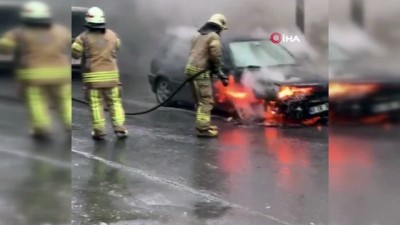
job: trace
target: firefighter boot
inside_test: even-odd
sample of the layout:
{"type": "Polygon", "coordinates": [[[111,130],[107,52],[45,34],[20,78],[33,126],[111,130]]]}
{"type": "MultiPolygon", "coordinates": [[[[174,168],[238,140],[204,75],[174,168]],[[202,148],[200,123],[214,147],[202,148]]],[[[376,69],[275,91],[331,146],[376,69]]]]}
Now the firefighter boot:
{"type": "Polygon", "coordinates": [[[122,127],[114,127],[114,132],[116,135],[118,139],[124,139],[128,137],[128,130],[121,126],[122,127]]]}
{"type": "Polygon", "coordinates": [[[50,139],[50,132],[46,129],[33,129],[30,133],[30,134],[33,139],[40,140],[46,140],[50,139]]]}
{"type": "Polygon", "coordinates": [[[92,132],[92,138],[97,141],[104,140],[106,135],[104,131],[95,129],[92,132]]]}
{"type": "Polygon", "coordinates": [[[206,137],[211,138],[218,137],[219,133],[218,130],[215,130],[210,127],[209,129],[197,129],[197,136],[200,137],[206,137]]]}

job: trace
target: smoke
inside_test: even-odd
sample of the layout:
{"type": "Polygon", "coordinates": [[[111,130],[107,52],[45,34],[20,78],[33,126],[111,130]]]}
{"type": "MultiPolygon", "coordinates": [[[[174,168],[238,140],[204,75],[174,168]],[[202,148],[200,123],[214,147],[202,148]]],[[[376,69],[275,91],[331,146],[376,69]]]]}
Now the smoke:
{"type": "MultiPolygon", "coordinates": [[[[364,0],[364,27],[355,26],[351,18],[351,4],[350,0],[338,0],[336,1],[331,1],[330,8],[330,17],[329,36],[330,42],[342,49],[346,58],[351,58],[351,61],[346,64],[331,64],[329,74],[330,79],[341,76],[361,80],[365,79],[369,76],[373,76],[376,79],[386,79],[398,78],[398,60],[400,56],[400,48],[398,44],[400,40],[400,28],[397,23],[400,19],[400,3],[396,0],[386,0],[380,1],[368,0],[364,0]]],[[[335,54],[339,56],[343,54],[335,54]]]]}
{"type": "Polygon", "coordinates": [[[253,71],[248,69],[243,72],[241,80],[242,85],[247,88],[254,91],[258,96],[262,96],[266,99],[275,99],[277,91],[278,91],[279,87],[277,84],[280,84],[288,82],[294,82],[301,81],[301,78],[297,77],[289,77],[280,69],[272,69],[263,67],[258,71],[253,71]]]}
{"type": "MultiPolygon", "coordinates": [[[[73,0],[72,4],[76,6],[84,6],[88,7],[96,5],[104,9],[111,28],[119,33],[124,45],[120,56],[120,65],[123,71],[134,77],[146,75],[149,71],[150,60],[159,53],[159,44],[164,42],[166,31],[173,27],[193,27],[197,29],[205,23],[213,13],[221,13],[225,14],[228,20],[229,29],[222,37],[234,36],[248,34],[259,27],[265,30],[273,29],[275,27],[295,27],[295,1],[285,1],[281,2],[261,0],[240,0],[236,1],[226,0],[217,0],[192,1],[182,0],[151,0],[147,1],[133,0],[118,0],[118,4],[112,1],[100,0],[95,1],[85,0],[73,0]]],[[[306,20],[307,24],[312,24],[321,20],[322,15],[314,11],[309,4],[306,10],[306,20]]],[[[326,1],[317,1],[320,4],[326,1]]]]}
{"type": "Polygon", "coordinates": [[[381,44],[376,41],[361,29],[351,24],[344,25],[344,24],[340,25],[330,24],[329,33],[329,37],[331,42],[348,51],[354,52],[367,53],[375,55],[383,55],[385,52],[384,48],[381,44]]]}
{"type": "MultiPolygon", "coordinates": [[[[364,32],[380,42],[387,47],[388,53],[393,53],[398,54],[400,50],[398,43],[400,40],[400,26],[398,26],[398,22],[400,19],[400,2],[397,0],[384,0],[380,1],[372,0],[363,0],[364,4],[364,19],[365,25],[363,28],[364,32]]],[[[336,0],[334,1],[330,1],[329,6],[329,11],[330,27],[333,24],[346,26],[352,21],[351,16],[351,0],[336,0]]]]}
{"type": "MultiPolygon", "coordinates": [[[[166,60],[166,64],[173,65],[177,62],[186,62],[189,53],[190,47],[190,42],[196,34],[197,29],[194,27],[167,27],[165,32],[168,37],[172,38],[166,41],[169,43],[162,43],[162,45],[168,46],[168,50],[165,55],[164,60],[166,60]]],[[[162,48],[162,46],[159,47],[162,48]]]]}
{"type": "Polygon", "coordinates": [[[306,36],[296,27],[289,28],[287,27],[274,27],[269,29],[268,31],[259,27],[254,30],[250,32],[250,36],[254,38],[269,39],[272,33],[277,32],[284,35],[292,38],[293,39],[298,38],[299,42],[295,41],[291,42],[289,41],[285,42],[285,41],[280,42],[280,44],[291,52],[295,57],[299,59],[316,60],[321,59],[321,55],[316,48],[312,46],[306,36]]]}

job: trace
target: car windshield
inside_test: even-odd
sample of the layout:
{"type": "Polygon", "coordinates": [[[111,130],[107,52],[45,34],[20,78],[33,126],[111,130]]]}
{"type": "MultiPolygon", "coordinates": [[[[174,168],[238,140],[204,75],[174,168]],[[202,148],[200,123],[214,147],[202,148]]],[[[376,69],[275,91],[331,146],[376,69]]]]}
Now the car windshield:
{"type": "Polygon", "coordinates": [[[351,59],[351,55],[345,51],[346,50],[340,48],[333,44],[330,44],[329,49],[329,61],[332,62],[343,62],[347,61],[351,59]]]}
{"type": "Polygon", "coordinates": [[[238,67],[244,67],[253,66],[262,67],[271,66],[284,65],[295,64],[295,60],[282,46],[265,41],[246,41],[242,42],[233,42],[228,45],[232,54],[234,63],[238,67]]]}

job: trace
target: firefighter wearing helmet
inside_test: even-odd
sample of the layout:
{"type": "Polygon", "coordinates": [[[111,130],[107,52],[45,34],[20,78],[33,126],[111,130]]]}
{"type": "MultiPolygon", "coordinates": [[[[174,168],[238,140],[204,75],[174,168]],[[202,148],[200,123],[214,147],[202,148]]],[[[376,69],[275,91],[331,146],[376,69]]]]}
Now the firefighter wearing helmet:
{"type": "Polygon", "coordinates": [[[0,40],[0,53],[14,55],[14,65],[20,93],[25,101],[28,109],[32,132],[33,137],[42,139],[50,137],[51,131],[51,118],[49,114],[49,100],[53,100],[52,104],[56,104],[66,130],[70,133],[71,127],[71,81],[70,77],[71,73],[69,50],[71,41],[71,34],[69,30],[62,26],[52,22],[52,16],[51,11],[48,5],[39,1],[31,1],[26,3],[22,6],[21,17],[21,25],[7,32],[0,40]]]}
{"type": "Polygon", "coordinates": [[[195,78],[191,84],[196,102],[196,129],[199,137],[218,137],[218,130],[217,126],[211,124],[211,111],[213,107],[212,81],[211,80],[212,75],[216,75],[226,87],[228,84],[228,77],[222,72],[221,53],[221,45],[220,36],[222,31],[228,29],[225,16],[221,14],[214,14],[205,25],[198,30],[199,34],[192,40],[192,44],[187,65],[185,69],[185,72],[189,77],[202,73],[195,78]]]}
{"type": "Polygon", "coordinates": [[[125,119],[125,115],[122,103],[121,96],[119,73],[117,63],[117,52],[120,47],[120,40],[115,32],[106,28],[106,21],[104,13],[99,7],[92,7],[87,11],[86,18],[86,22],[85,26],[87,30],[76,37],[72,47],[72,57],[76,59],[82,58],[83,81],[86,97],[90,105],[92,124],[93,129],[92,134],[93,139],[98,140],[102,140],[105,136],[106,120],[104,116],[104,109],[103,102],[105,102],[111,114],[114,132],[118,138],[127,138],[128,132],[124,127],[125,119]]]}

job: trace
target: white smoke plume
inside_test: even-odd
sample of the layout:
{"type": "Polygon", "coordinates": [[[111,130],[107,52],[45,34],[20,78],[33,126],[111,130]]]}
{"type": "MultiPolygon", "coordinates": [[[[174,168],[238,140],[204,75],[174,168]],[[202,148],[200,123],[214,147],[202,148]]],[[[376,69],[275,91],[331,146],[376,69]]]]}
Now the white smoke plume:
{"type": "Polygon", "coordinates": [[[338,25],[334,24],[330,24],[329,33],[330,42],[348,51],[356,53],[366,53],[374,55],[381,55],[385,54],[385,49],[380,43],[375,40],[364,31],[356,26],[352,24],[344,24],[338,25]]]}
{"type": "MultiPolygon", "coordinates": [[[[265,29],[272,28],[278,26],[282,27],[295,26],[295,1],[285,1],[277,3],[276,1],[268,0],[239,0],[235,1],[227,0],[206,0],[202,1],[186,0],[150,0],[146,1],[128,0],[118,0],[118,2],[105,0],[72,0],[72,5],[79,6],[98,6],[104,9],[111,28],[115,30],[119,33],[124,44],[121,60],[125,60],[121,64],[122,67],[130,70],[136,70],[135,76],[148,73],[149,66],[149,61],[157,52],[158,45],[165,35],[165,31],[167,27],[187,26],[194,27],[197,29],[205,23],[213,13],[221,13],[225,14],[228,20],[228,25],[230,29],[223,35],[227,37],[231,35],[247,34],[258,27],[265,29]],[[135,67],[131,67],[134,63],[135,67]]],[[[328,1],[314,1],[307,2],[306,13],[306,23],[310,24],[321,20],[321,14],[312,9],[313,4],[320,4],[328,1]]]]}
{"type": "Polygon", "coordinates": [[[258,95],[263,96],[267,99],[274,99],[279,88],[278,84],[289,82],[294,82],[301,81],[301,78],[297,77],[287,77],[285,73],[281,70],[276,69],[272,69],[264,67],[259,71],[256,72],[248,70],[245,70],[242,75],[241,82],[245,87],[255,91],[254,92],[258,95]]]}

